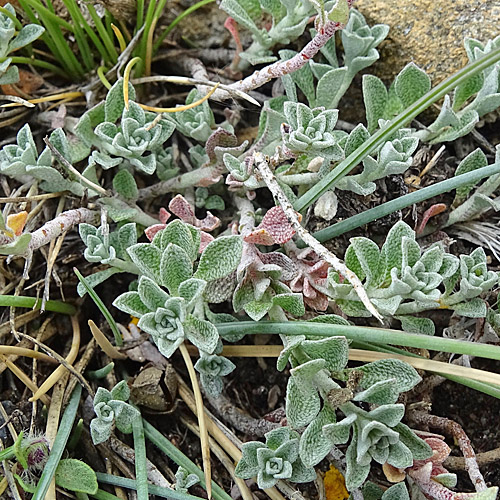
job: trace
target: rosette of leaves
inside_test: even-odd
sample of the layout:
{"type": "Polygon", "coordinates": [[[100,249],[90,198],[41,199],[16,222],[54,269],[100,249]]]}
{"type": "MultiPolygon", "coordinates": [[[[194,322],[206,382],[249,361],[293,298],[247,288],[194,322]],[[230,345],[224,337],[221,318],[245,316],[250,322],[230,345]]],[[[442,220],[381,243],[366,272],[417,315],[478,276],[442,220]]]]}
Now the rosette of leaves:
{"type": "Polygon", "coordinates": [[[483,300],[478,298],[481,294],[490,290],[498,284],[499,278],[499,273],[488,270],[486,255],[483,248],[479,247],[474,250],[470,255],[461,255],[459,267],[454,274],[444,281],[446,292],[441,301],[443,306],[451,308],[460,314],[469,317],[485,317],[487,313],[486,305],[483,300]]]}
{"type": "MultiPolygon", "coordinates": [[[[192,138],[202,143],[206,142],[212,133],[215,125],[215,118],[207,100],[196,107],[175,113],[171,120],[175,123],[178,130],[184,135],[192,138]]],[[[187,96],[185,105],[188,105],[202,98],[202,96],[197,89],[193,89],[187,96]]]]}
{"type": "MultiPolygon", "coordinates": [[[[125,224],[110,233],[108,224],[104,223],[98,228],[86,223],[79,224],[79,234],[86,247],[84,254],[85,259],[89,262],[95,263],[108,264],[110,268],[92,274],[86,277],[87,284],[93,288],[107,279],[116,273],[126,271],[135,273],[139,272],[132,262],[126,250],[137,243],[137,231],[135,223],[131,223],[125,224]]],[[[86,292],[85,287],[80,283],[78,286],[78,292],[82,297],[86,292]]]]}
{"type": "MultiPolygon", "coordinates": [[[[17,144],[5,145],[0,152],[0,173],[21,181],[34,178],[40,182],[40,188],[47,192],[70,191],[79,197],[84,195],[84,186],[69,172],[53,167],[52,153],[47,146],[39,156],[30,127],[27,123],[19,131],[17,135],[17,144]]],[[[85,147],[76,146],[70,143],[61,128],[52,131],[49,139],[53,146],[71,163],[81,160],[88,152],[85,147]]],[[[82,174],[87,177],[87,171],[82,174]]],[[[94,191],[90,191],[91,196],[94,191]]]]}
{"type": "Polygon", "coordinates": [[[140,417],[140,412],[135,408],[126,402],[130,396],[130,391],[126,381],[121,381],[110,391],[99,386],[93,401],[94,410],[97,416],[91,421],[90,426],[91,436],[94,444],[99,444],[109,439],[114,426],[123,433],[132,433],[132,424],[135,419],[140,417]]]}
{"type": "Polygon", "coordinates": [[[158,121],[156,114],[144,111],[138,104],[133,101],[135,94],[133,87],[129,85],[129,101],[125,107],[123,91],[123,79],[119,79],[108,92],[105,101],[83,114],[74,130],[86,145],[96,148],[89,157],[89,166],[98,165],[105,169],[113,168],[117,166],[135,168],[140,171],[152,175],[156,169],[157,154],[162,154],[163,145],[176,128],[173,122],[163,118],[158,121]]]}
{"type": "Polygon", "coordinates": [[[9,54],[31,43],[40,37],[46,29],[37,24],[27,24],[18,31],[15,24],[16,12],[13,6],[8,2],[3,8],[12,15],[10,16],[4,12],[0,12],[0,58],[5,59],[0,64],[0,85],[13,84],[19,82],[19,71],[17,66],[11,66],[12,59],[8,57],[9,54]]]}
{"type": "Polygon", "coordinates": [[[346,452],[346,473],[345,477],[347,490],[351,490],[361,486],[365,481],[370,471],[372,460],[381,464],[388,464],[397,468],[406,468],[411,466],[414,460],[421,460],[433,455],[430,446],[417,436],[405,425],[401,423],[406,407],[402,404],[387,404],[368,412],[349,404],[349,408],[343,407],[342,411],[346,414],[346,418],[337,423],[328,424],[323,426],[322,431],[323,436],[333,444],[344,444],[348,442],[352,432],[352,438],[346,452]]]}
{"type": "Polygon", "coordinates": [[[316,476],[314,468],[304,466],[299,456],[299,434],[288,427],[280,427],[265,434],[266,442],[264,443],[254,441],[242,444],[242,457],[235,470],[236,475],[244,479],[256,477],[259,488],[266,489],[273,487],[280,480],[288,480],[295,483],[311,482],[316,476]]]}
{"type": "Polygon", "coordinates": [[[223,387],[222,377],[223,377],[229,374],[235,369],[235,365],[231,361],[224,357],[216,354],[207,354],[202,351],[200,357],[196,363],[195,368],[200,374],[200,379],[204,388],[210,396],[217,398],[222,391],[223,387]]]}
{"type": "MultiPolygon", "coordinates": [[[[331,39],[321,50],[326,62],[318,63],[311,59],[308,65],[293,73],[282,77],[287,94],[290,100],[297,102],[295,85],[300,88],[308,100],[310,106],[318,107],[322,106],[328,109],[335,109],[352,82],[356,74],[374,63],[379,57],[379,52],[375,49],[386,37],[390,27],[381,23],[370,28],[362,14],[355,9],[351,9],[348,23],[341,32],[342,45],[344,49],[344,66],[339,67],[335,46],[335,38],[331,39]],[[317,83],[313,83],[316,77],[317,83]]],[[[296,52],[289,50],[282,50],[279,55],[286,60],[294,56],[296,52]]],[[[311,34],[317,34],[314,29],[311,34]]]]}
{"type": "MultiPolygon", "coordinates": [[[[411,129],[400,129],[397,133],[395,138],[385,143],[376,153],[376,157],[369,155],[363,160],[363,170],[358,174],[343,177],[336,183],[336,187],[343,190],[348,190],[360,195],[366,196],[374,192],[376,188],[374,181],[392,175],[404,173],[411,165],[413,160],[412,155],[418,147],[419,140],[411,135],[411,129]]],[[[368,131],[361,123],[352,131],[347,139],[345,146],[345,156],[347,157],[371,136],[368,131]]]]}
{"type": "Polygon", "coordinates": [[[334,133],[334,128],[338,118],[338,110],[325,110],[323,107],[311,109],[303,103],[288,102],[284,103],[284,112],[287,124],[282,128],[282,136],[284,145],[294,154],[299,154],[304,153],[312,157],[320,156],[331,161],[336,161],[340,160],[344,157],[344,153],[338,142],[334,133]]]}
{"type": "Polygon", "coordinates": [[[183,466],[179,466],[175,475],[176,481],[174,486],[176,491],[183,493],[187,493],[189,488],[200,482],[198,476],[192,473],[190,474],[183,466]]]}
{"type": "MultiPolygon", "coordinates": [[[[429,319],[408,316],[422,311],[441,308],[445,306],[453,309],[459,314],[470,317],[478,317],[486,315],[486,308],[478,307],[479,301],[469,303],[470,299],[491,288],[496,285],[495,273],[487,272],[484,254],[477,253],[472,261],[466,256],[457,257],[447,253],[440,245],[434,245],[423,253],[415,239],[415,232],[405,222],[399,222],[391,229],[381,250],[371,240],[361,237],[351,239],[345,257],[346,264],[363,282],[368,295],[381,313],[387,316],[397,316],[402,322],[403,328],[408,327],[411,332],[433,333],[434,327],[429,319]],[[475,294],[457,292],[451,302],[447,302],[454,285],[450,285],[452,277],[457,276],[455,283],[460,279],[460,268],[463,274],[464,286],[470,281],[475,294]],[[475,281],[469,271],[472,267],[477,275],[475,281]]],[[[339,275],[333,271],[329,273],[330,296],[348,316],[368,316],[367,312],[353,292],[352,286],[346,281],[341,282],[339,275]]]]}
{"type": "MultiPolygon", "coordinates": [[[[490,177],[486,180],[469,196],[470,192],[474,189],[475,184],[471,184],[463,187],[456,190],[456,195],[453,203],[454,209],[450,214],[446,226],[469,221],[478,218],[485,212],[492,209],[495,211],[500,211],[500,205],[496,198],[491,197],[500,186],[500,173],[490,177]]],[[[483,167],[488,166],[488,161],[484,153],[478,148],[465,157],[459,164],[455,172],[455,176],[483,167]]],[[[495,163],[500,163],[500,146],[496,147],[495,163]]]]}
{"type": "Polygon", "coordinates": [[[210,301],[204,294],[207,284],[213,284],[231,274],[236,268],[241,257],[242,242],[239,236],[226,236],[217,238],[207,245],[198,261],[201,238],[199,230],[179,220],[175,220],[155,235],[151,243],[141,243],[131,246],[127,251],[133,263],[137,266],[140,276],[137,291],[129,291],[119,296],[113,303],[117,308],[139,318],[138,327],[150,334],[161,353],[168,358],[186,338],[201,350],[209,354],[214,352],[218,344],[219,338],[217,330],[212,323],[204,319],[206,303],[210,301]]]}

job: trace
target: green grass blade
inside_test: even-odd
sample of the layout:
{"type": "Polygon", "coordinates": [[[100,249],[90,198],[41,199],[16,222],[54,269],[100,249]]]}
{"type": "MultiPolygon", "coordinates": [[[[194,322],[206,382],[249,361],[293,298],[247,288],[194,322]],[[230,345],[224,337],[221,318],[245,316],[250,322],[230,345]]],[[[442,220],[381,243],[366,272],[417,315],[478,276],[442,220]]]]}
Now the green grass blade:
{"type": "Polygon", "coordinates": [[[77,385],[73,391],[68,404],[61,419],[60,425],[47,462],[45,466],[32,498],[32,500],[44,500],[48,489],[64,451],[75,419],[79,404],[82,390],[81,386],[77,385]]]}
{"type": "Polygon", "coordinates": [[[136,28],[135,32],[136,32],[142,27],[144,20],[144,0],[137,0],[137,11],[136,24],[136,28]]]}
{"type": "Polygon", "coordinates": [[[93,21],[101,40],[105,47],[108,54],[106,61],[111,64],[115,64],[118,58],[118,53],[114,45],[113,40],[109,35],[101,19],[98,15],[93,5],[88,2],[87,6],[90,15],[93,21]]]}
{"type": "Polygon", "coordinates": [[[133,438],[134,442],[135,460],[136,482],[137,500],[148,500],[148,483],[147,474],[146,451],[144,430],[141,418],[135,418],[132,423],[133,438]]]}
{"type": "Polygon", "coordinates": [[[500,60],[500,47],[469,64],[442,82],[392,120],[382,129],[378,131],[316,184],[312,187],[294,203],[295,210],[301,212],[315,201],[325,192],[333,187],[337,181],[346,175],[364,159],[368,154],[388,140],[398,129],[409,123],[432,104],[443,97],[457,86],[467,80],[474,75],[478,74],[493,64],[500,60]]]}
{"type": "MultiPolygon", "coordinates": [[[[201,484],[204,488],[206,485],[203,472],[188,458],[178,449],[164,436],[153,426],[143,419],[144,431],[147,439],[151,441],[156,446],[178,465],[184,467],[190,473],[197,475],[201,484]]],[[[215,500],[231,500],[231,497],[218,485],[212,480],[212,495],[215,500]]]]}
{"type": "MultiPolygon", "coordinates": [[[[148,485],[149,494],[173,500],[202,500],[201,498],[188,494],[165,488],[150,484],[148,485]]],[[[137,490],[137,482],[132,479],[115,476],[108,474],[96,472],[98,482],[129,489],[137,490]]]]}
{"type": "MultiPolygon", "coordinates": [[[[496,163],[491,165],[474,170],[445,180],[389,201],[378,206],[362,212],[314,233],[313,235],[318,241],[323,242],[338,236],[402,209],[468,184],[472,184],[484,178],[500,173],[500,163],[496,163]]],[[[303,242],[299,242],[299,247],[304,248],[303,242]]]]}
{"type": "MultiPolygon", "coordinates": [[[[12,64],[27,64],[43,68],[51,71],[59,75],[64,77],[68,77],[67,73],[63,69],[48,62],[34,58],[24,57],[20,56],[16,56],[11,58],[12,60],[12,64]]],[[[0,62],[2,62],[7,58],[0,58],[0,62]]]]}
{"type": "Polygon", "coordinates": [[[90,496],[97,499],[98,500],[123,500],[118,497],[103,490],[98,489],[98,490],[95,494],[91,494],[90,496]]]}
{"type": "MultiPolygon", "coordinates": [[[[66,30],[70,32],[74,32],[74,27],[69,23],[63,19],[52,12],[47,8],[40,2],[36,0],[22,0],[25,2],[33,9],[38,13],[42,22],[45,27],[44,19],[47,19],[56,24],[60,26],[66,30]]],[[[34,15],[32,20],[28,12],[23,6],[23,8],[30,18],[31,22],[36,22],[37,24],[41,24],[39,20],[34,15]]],[[[18,3],[22,5],[22,1],[18,3]]],[[[30,13],[33,13],[32,9],[30,13]]]]}
{"type": "Polygon", "coordinates": [[[421,348],[448,353],[463,354],[496,360],[500,360],[500,346],[475,343],[425,335],[412,334],[401,331],[361,326],[314,323],[302,321],[292,321],[284,323],[266,322],[254,322],[247,321],[232,323],[222,323],[215,325],[221,335],[235,332],[249,334],[309,335],[322,337],[343,336],[351,340],[381,344],[390,344],[409,347],[421,348]]]}
{"type": "Polygon", "coordinates": [[[135,55],[140,57],[141,59],[135,66],[134,73],[136,77],[142,76],[144,70],[146,57],[148,38],[148,34],[152,23],[154,18],[154,14],[156,9],[157,1],[155,0],[150,0],[146,14],[144,25],[144,30],[142,34],[141,39],[135,52],[135,55]]]}
{"type": "Polygon", "coordinates": [[[90,71],[93,67],[93,57],[92,52],[89,45],[86,37],[80,24],[80,20],[78,14],[82,15],[77,6],[75,10],[75,4],[70,0],[62,0],[67,9],[72,19],[74,26],[74,34],[75,38],[86,72],[90,71]]]}
{"type": "Polygon", "coordinates": [[[188,8],[176,17],[170,24],[162,33],[158,39],[155,43],[153,47],[153,53],[156,53],[163,41],[179,22],[196,10],[210,3],[212,3],[216,0],[202,0],[188,8]]]}
{"type": "MultiPolygon", "coordinates": [[[[32,297],[1,295],[0,298],[0,307],[19,307],[35,309],[40,309],[42,303],[42,299],[32,297]]],[[[48,311],[55,312],[68,315],[72,315],[76,314],[76,308],[71,304],[60,301],[52,300],[45,301],[45,310],[48,311]]]]}
{"type": "Polygon", "coordinates": [[[85,288],[107,321],[113,333],[115,340],[116,346],[123,346],[123,341],[122,336],[113,317],[105,305],[92,287],[88,283],[86,279],[80,273],[77,268],[73,268],[74,271],[79,280],[85,288]]]}

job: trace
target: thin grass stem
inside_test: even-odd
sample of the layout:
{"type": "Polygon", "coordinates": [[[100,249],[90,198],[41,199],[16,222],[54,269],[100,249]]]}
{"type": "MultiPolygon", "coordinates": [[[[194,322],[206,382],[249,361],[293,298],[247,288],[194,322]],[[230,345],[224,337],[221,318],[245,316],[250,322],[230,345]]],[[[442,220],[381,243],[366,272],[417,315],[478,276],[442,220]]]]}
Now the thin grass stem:
{"type": "Polygon", "coordinates": [[[73,391],[68,404],[61,419],[60,425],[47,462],[45,466],[32,498],[32,500],[44,500],[49,487],[65,448],[75,419],[79,404],[82,390],[81,386],[77,385],[73,391]]]}
{"type": "MultiPolygon", "coordinates": [[[[42,300],[34,297],[29,297],[6,295],[0,295],[0,307],[19,307],[37,309],[41,309],[42,300]]],[[[76,309],[72,304],[54,300],[49,300],[45,302],[45,310],[68,315],[72,315],[76,314],[76,309]]]]}
{"type": "MultiPolygon", "coordinates": [[[[473,184],[482,179],[500,173],[500,163],[496,163],[451,178],[429,186],[384,203],[376,207],[366,210],[346,219],[314,233],[313,235],[319,242],[323,242],[379,219],[397,211],[439,195],[469,184],[473,184]]],[[[305,245],[301,240],[298,244],[299,248],[303,248],[305,245]]]]}
{"type": "MultiPolygon", "coordinates": [[[[15,56],[11,58],[12,60],[12,64],[27,64],[35,66],[49,70],[56,74],[67,78],[68,76],[66,72],[61,68],[53,64],[46,61],[40,60],[39,59],[20,56],[15,56]]],[[[0,58],[0,62],[4,62],[6,58],[0,58]]]]}
{"type": "Polygon", "coordinates": [[[138,500],[148,500],[149,497],[148,492],[148,481],[147,474],[146,451],[144,430],[141,417],[140,417],[133,420],[132,425],[133,436],[135,456],[136,488],[138,500]]]}
{"type": "Polygon", "coordinates": [[[94,7],[91,3],[88,3],[87,6],[90,15],[95,25],[97,31],[109,55],[107,59],[111,64],[115,64],[118,58],[118,54],[112,40],[101,19],[98,15],[94,7]]]}

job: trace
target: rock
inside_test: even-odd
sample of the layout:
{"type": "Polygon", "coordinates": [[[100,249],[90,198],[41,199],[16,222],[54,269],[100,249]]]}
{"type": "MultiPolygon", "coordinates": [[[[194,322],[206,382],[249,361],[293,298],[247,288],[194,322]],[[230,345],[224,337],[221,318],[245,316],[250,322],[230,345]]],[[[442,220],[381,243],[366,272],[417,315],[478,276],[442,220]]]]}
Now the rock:
{"type": "Polygon", "coordinates": [[[354,5],[365,17],[369,24],[385,23],[391,27],[388,37],[379,47],[380,59],[369,71],[389,83],[394,77],[408,62],[413,61],[430,75],[434,85],[464,66],[468,61],[463,44],[464,38],[469,37],[485,42],[500,35],[498,24],[500,17],[500,0],[456,0],[452,1],[436,0],[416,0],[412,1],[390,0],[357,0],[354,5]]]}

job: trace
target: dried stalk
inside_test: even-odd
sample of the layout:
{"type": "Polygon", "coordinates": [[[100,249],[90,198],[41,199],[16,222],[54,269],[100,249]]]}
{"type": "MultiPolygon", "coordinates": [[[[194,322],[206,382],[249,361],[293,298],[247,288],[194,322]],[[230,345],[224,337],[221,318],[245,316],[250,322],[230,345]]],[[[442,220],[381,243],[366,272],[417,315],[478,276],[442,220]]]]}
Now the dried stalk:
{"type": "Polygon", "coordinates": [[[293,207],[278,183],[269,166],[268,161],[261,152],[254,153],[255,167],[271,192],[283,210],[288,220],[302,240],[321,258],[330,264],[334,270],[338,272],[349,280],[360,299],[368,311],[374,316],[382,322],[382,317],[370,301],[359,278],[342,262],[333,253],[328,250],[311,235],[306,229],[301,226],[299,219],[293,207]]]}
{"type": "Polygon", "coordinates": [[[408,416],[415,424],[428,426],[432,428],[437,429],[446,434],[451,435],[458,444],[461,450],[465,460],[465,468],[477,492],[484,491],[487,487],[478,465],[475,453],[470,440],[462,427],[456,422],[446,418],[428,414],[421,411],[414,411],[408,416]]]}

